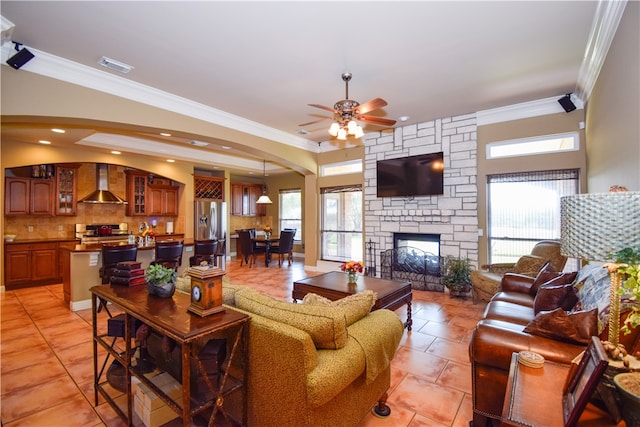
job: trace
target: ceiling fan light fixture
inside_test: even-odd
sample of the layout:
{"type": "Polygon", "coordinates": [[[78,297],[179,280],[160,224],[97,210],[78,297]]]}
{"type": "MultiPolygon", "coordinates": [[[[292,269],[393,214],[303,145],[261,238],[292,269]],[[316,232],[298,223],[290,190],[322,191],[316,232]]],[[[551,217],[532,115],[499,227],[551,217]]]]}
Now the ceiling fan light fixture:
{"type": "Polygon", "coordinates": [[[339,140],[346,140],[347,136],[347,130],[343,128],[338,129],[337,138],[339,140]]]}
{"type": "Polygon", "coordinates": [[[337,122],[333,122],[335,123],[332,123],[328,131],[328,133],[332,136],[336,137],[340,128],[340,126],[337,122]]]}
{"type": "Polygon", "coordinates": [[[356,138],[361,138],[364,134],[363,130],[361,126],[358,126],[355,131],[354,136],[356,138]]]}
{"type": "Polygon", "coordinates": [[[356,129],[359,127],[356,121],[355,120],[351,120],[348,122],[347,129],[349,135],[353,135],[356,133],[356,129]]]}

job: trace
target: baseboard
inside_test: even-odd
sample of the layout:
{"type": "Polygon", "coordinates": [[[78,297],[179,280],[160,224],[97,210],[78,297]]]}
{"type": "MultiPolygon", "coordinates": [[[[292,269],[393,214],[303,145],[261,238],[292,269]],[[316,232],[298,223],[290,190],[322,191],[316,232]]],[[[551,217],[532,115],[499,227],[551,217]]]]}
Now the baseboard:
{"type": "Polygon", "coordinates": [[[85,300],[73,302],[70,303],[70,310],[74,312],[77,311],[83,310],[90,309],[92,308],[91,303],[91,299],[87,299],[89,300],[85,300]]]}

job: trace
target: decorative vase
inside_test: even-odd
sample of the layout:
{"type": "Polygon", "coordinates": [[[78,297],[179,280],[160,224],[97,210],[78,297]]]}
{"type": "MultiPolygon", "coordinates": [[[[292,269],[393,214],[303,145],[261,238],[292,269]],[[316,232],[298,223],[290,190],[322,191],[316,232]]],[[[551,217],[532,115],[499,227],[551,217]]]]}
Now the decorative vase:
{"type": "Polygon", "coordinates": [[[265,232],[265,239],[270,239],[271,233],[272,232],[265,232]]]}
{"type": "Polygon", "coordinates": [[[613,378],[616,388],[618,389],[622,412],[622,417],[628,427],[635,427],[640,426],[640,372],[628,372],[618,374],[613,378]]]}
{"type": "Polygon", "coordinates": [[[353,285],[355,285],[357,281],[357,273],[353,272],[347,272],[348,284],[353,285]]]}
{"type": "Polygon", "coordinates": [[[163,298],[168,298],[172,297],[175,291],[176,287],[174,282],[170,282],[159,284],[153,284],[147,281],[147,288],[150,295],[154,295],[163,298]]]}

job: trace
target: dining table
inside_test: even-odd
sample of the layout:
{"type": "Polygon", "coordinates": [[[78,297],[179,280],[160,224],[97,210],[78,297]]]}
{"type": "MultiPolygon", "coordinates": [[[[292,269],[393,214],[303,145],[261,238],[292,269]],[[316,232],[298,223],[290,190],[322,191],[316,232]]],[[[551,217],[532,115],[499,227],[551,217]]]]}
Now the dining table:
{"type": "Polygon", "coordinates": [[[280,237],[276,237],[272,236],[268,237],[264,236],[257,236],[251,240],[256,245],[265,247],[265,266],[268,267],[271,260],[271,250],[274,243],[279,243],[280,237]]]}

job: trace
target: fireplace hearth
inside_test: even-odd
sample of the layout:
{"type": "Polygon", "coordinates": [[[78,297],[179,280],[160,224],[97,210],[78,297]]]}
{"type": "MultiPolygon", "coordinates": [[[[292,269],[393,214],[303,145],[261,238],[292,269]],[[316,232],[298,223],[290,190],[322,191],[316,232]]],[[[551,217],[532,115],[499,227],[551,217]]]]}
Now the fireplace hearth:
{"type": "Polygon", "coordinates": [[[394,233],[394,248],[380,252],[381,277],[385,279],[401,280],[410,282],[413,289],[443,292],[444,288],[441,277],[442,265],[442,259],[440,255],[440,235],[434,234],[400,233],[394,233]]]}

